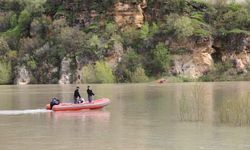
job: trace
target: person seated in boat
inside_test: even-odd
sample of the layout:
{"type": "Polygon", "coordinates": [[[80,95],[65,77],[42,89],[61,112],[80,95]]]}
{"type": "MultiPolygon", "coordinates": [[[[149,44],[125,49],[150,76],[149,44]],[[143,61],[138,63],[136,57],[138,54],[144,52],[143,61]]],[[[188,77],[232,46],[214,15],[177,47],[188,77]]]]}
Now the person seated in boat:
{"type": "Polygon", "coordinates": [[[77,101],[78,104],[85,102],[84,98],[78,98],[77,101]]]}
{"type": "Polygon", "coordinates": [[[50,105],[50,109],[52,109],[54,105],[59,105],[60,104],[60,100],[54,97],[54,98],[51,99],[50,105]]]}
{"type": "Polygon", "coordinates": [[[80,89],[78,86],[74,92],[74,103],[76,104],[84,102],[83,101],[79,92],[79,88],[80,89]]]}
{"type": "Polygon", "coordinates": [[[90,86],[87,86],[87,90],[88,100],[90,104],[92,102],[94,93],[93,92],[90,88],[90,86]]]}

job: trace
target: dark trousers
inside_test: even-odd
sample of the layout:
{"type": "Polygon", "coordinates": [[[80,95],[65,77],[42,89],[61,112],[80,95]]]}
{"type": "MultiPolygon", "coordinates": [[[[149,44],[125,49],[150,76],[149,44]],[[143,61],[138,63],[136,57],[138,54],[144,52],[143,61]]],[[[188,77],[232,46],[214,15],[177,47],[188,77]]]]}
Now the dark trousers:
{"type": "Polygon", "coordinates": [[[91,103],[93,98],[93,96],[88,96],[88,100],[90,104],[91,103]]]}
{"type": "Polygon", "coordinates": [[[77,104],[78,102],[78,98],[74,98],[74,104],[77,104]]]}

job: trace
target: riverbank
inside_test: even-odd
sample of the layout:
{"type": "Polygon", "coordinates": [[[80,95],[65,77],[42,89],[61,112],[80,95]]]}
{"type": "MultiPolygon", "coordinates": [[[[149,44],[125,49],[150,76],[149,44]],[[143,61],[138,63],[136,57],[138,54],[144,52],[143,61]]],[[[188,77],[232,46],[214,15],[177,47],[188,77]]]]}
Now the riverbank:
{"type": "Polygon", "coordinates": [[[87,1],[35,0],[17,1],[1,0],[0,5],[1,9],[0,14],[0,84],[45,84],[100,83],[126,83],[149,82],[154,78],[168,75],[179,78],[184,81],[198,81],[248,80],[248,69],[250,65],[250,7],[250,3],[220,2],[211,3],[201,0],[171,0],[167,2],[160,0],[138,0],[116,1],[112,0],[100,2],[97,0],[87,1]]]}

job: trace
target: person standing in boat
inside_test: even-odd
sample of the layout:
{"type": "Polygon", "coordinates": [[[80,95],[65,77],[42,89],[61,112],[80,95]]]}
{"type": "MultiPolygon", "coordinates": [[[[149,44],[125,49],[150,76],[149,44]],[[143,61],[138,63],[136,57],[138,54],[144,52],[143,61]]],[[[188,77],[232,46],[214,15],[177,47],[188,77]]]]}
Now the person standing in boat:
{"type": "Polygon", "coordinates": [[[81,99],[81,96],[79,92],[79,88],[78,86],[74,92],[74,102],[75,104],[79,103],[78,100],[81,99]]]}
{"type": "Polygon", "coordinates": [[[90,103],[92,102],[94,93],[93,92],[90,88],[90,86],[87,86],[87,91],[89,104],[90,103]]]}

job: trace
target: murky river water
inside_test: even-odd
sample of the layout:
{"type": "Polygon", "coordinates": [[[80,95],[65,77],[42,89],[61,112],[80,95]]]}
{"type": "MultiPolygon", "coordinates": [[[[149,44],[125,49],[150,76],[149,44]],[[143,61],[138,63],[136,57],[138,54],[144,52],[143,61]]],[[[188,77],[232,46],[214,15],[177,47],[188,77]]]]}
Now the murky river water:
{"type": "MultiPolygon", "coordinates": [[[[44,110],[44,107],[51,97],[57,97],[66,102],[70,101],[76,85],[39,85],[17,86],[0,86],[0,150],[68,150],[70,149],[79,150],[83,149],[88,150],[250,150],[250,82],[222,82],[220,83],[171,83],[162,85],[156,84],[121,84],[99,85],[91,85],[93,90],[96,94],[95,98],[105,97],[110,98],[111,102],[106,108],[99,110],[90,110],[70,112],[52,112],[44,110]]],[[[86,99],[86,85],[79,85],[81,93],[86,99]]]]}

